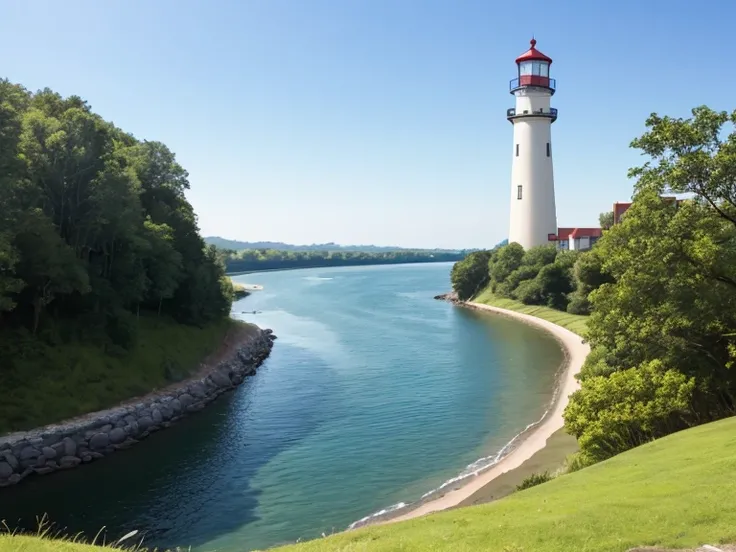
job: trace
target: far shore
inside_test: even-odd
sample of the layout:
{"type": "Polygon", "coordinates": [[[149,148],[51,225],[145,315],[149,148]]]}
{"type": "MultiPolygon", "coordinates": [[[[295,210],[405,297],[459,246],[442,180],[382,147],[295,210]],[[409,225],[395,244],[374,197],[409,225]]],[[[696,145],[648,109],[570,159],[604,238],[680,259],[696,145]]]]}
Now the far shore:
{"type": "Polygon", "coordinates": [[[558,383],[556,397],[552,406],[543,420],[529,431],[512,451],[497,463],[475,477],[459,482],[457,487],[449,490],[441,496],[423,503],[419,502],[413,510],[394,516],[381,517],[365,525],[379,525],[417,518],[431,513],[469,504],[474,496],[501,476],[521,466],[546,446],[549,439],[564,426],[563,413],[569,401],[569,396],[580,387],[576,377],[590,351],[589,345],[584,343],[581,336],[548,321],[525,314],[483,304],[470,302],[455,302],[461,306],[486,311],[510,317],[538,327],[552,334],[560,343],[565,353],[565,364],[558,383]]]}
{"type": "Polygon", "coordinates": [[[333,265],[319,265],[301,266],[261,269],[252,269],[244,271],[226,272],[226,276],[230,277],[265,272],[271,272],[295,270],[306,269],[327,269],[338,268],[361,267],[386,266],[399,266],[418,265],[452,263],[457,262],[452,260],[438,260],[436,261],[424,261],[412,262],[390,263],[351,264],[333,265]]]}

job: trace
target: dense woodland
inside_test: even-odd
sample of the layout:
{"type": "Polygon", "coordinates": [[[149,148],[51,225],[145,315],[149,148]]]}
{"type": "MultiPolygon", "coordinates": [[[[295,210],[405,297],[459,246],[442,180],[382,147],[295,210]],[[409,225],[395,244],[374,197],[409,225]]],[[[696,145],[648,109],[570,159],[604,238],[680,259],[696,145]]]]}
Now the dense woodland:
{"type": "Polygon", "coordinates": [[[557,252],[547,246],[526,251],[516,244],[471,254],[453,267],[452,284],[460,297],[468,300],[488,285],[497,294],[576,313],[590,313],[586,338],[592,349],[579,377],[583,388],[574,394],[565,414],[566,428],[579,439],[581,465],[595,462],[669,433],[736,414],[736,175],[736,113],[718,112],[699,106],[691,118],[681,119],[652,115],[647,121],[647,132],[631,144],[649,159],[629,173],[637,180],[633,203],[620,224],[612,225],[608,213],[601,219],[607,229],[591,251],[583,253],[557,252]],[[684,194],[680,203],[663,200],[663,194],[684,194]]]}
{"type": "Polygon", "coordinates": [[[3,326],[24,326],[35,334],[46,318],[86,318],[95,323],[103,322],[114,338],[120,337],[142,309],[169,314],[184,323],[203,324],[228,314],[231,293],[214,249],[206,247],[198,231],[196,217],[184,194],[189,187],[186,171],[177,163],[173,153],[162,143],[137,140],[95,114],[80,97],[63,98],[48,89],[34,94],[7,81],[0,81],[0,272],[0,308],[3,326]]]}
{"type": "MultiPolygon", "coordinates": [[[[228,316],[233,290],[214,247],[206,247],[198,231],[196,216],[184,195],[189,186],[187,174],[164,144],[139,140],[93,113],[87,103],[77,96],[65,98],[47,89],[34,94],[3,79],[0,83],[0,370],[6,390],[24,376],[13,369],[41,350],[41,344],[55,345],[80,341],[97,344],[103,350],[121,355],[136,345],[140,317],[149,316],[202,327],[228,316]]],[[[62,369],[47,359],[46,372],[62,369]]]]}
{"type": "Polygon", "coordinates": [[[413,263],[444,262],[457,261],[465,256],[465,252],[438,252],[405,250],[381,252],[338,251],[286,251],[271,249],[247,249],[239,251],[219,250],[219,254],[229,273],[252,271],[294,268],[349,266],[367,265],[413,263]]]}

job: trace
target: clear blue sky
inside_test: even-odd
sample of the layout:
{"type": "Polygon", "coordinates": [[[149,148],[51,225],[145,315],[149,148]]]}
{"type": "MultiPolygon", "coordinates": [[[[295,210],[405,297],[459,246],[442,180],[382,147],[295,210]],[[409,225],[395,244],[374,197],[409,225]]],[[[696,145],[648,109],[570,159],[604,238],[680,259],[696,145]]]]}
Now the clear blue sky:
{"type": "Polygon", "coordinates": [[[736,108],[736,76],[731,51],[736,2],[671,0],[576,1],[400,0],[176,0],[78,1],[0,0],[0,74],[33,90],[48,86],[64,95],[77,94],[89,101],[95,111],[138,137],[167,143],[190,174],[190,199],[198,213],[202,233],[252,241],[367,243],[424,247],[488,247],[507,237],[513,131],[504,114],[514,103],[507,84],[515,75],[515,57],[526,50],[533,32],[539,49],[554,59],[551,71],[559,86],[552,104],[561,111],[552,131],[559,226],[597,225],[598,214],[632,195],[626,171],[641,159],[627,144],[643,131],[645,118],[652,112],[686,117],[693,106],[705,104],[718,109],[736,108]]]}

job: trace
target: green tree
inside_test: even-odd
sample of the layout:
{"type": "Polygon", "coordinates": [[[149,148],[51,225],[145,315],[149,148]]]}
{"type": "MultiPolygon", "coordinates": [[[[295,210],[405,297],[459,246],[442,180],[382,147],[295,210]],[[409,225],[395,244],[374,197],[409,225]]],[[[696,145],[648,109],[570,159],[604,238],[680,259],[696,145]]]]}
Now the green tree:
{"type": "Polygon", "coordinates": [[[613,226],[614,222],[614,215],[613,211],[608,211],[600,214],[599,217],[599,224],[603,230],[608,230],[613,226]]]}
{"type": "Polygon", "coordinates": [[[451,271],[451,281],[453,289],[461,300],[466,300],[471,298],[482,290],[488,283],[489,278],[488,269],[488,265],[491,253],[485,250],[471,253],[464,259],[455,263],[451,271]]]}
{"type": "Polygon", "coordinates": [[[588,337],[593,348],[581,372],[581,390],[572,396],[565,423],[581,440],[582,451],[598,459],[683,427],[711,421],[735,413],[736,377],[733,371],[736,349],[736,138],[733,128],[736,115],[701,107],[693,110],[693,119],[674,119],[653,114],[647,121],[648,132],[631,143],[650,156],[650,160],[629,172],[638,179],[633,203],[624,220],[605,233],[595,248],[607,280],[589,295],[593,310],[588,325],[588,337]],[[651,402],[657,403],[657,423],[644,427],[641,422],[650,416],[647,410],[651,402]],[[681,203],[660,196],[664,193],[691,192],[692,198],[681,203]],[[612,395],[616,399],[605,407],[589,399],[597,393],[612,395]],[[599,444],[604,432],[611,432],[621,439],[618,445],[599,444]],[[597,428],[601,411],[618,423],[597,428]],[[668,382],[672,385],[660,395],[654,392],[668,382]]]}
{"type": "Polygon", "coordinates": [[[506,281],[510,274],[511,274],[520,267],[525,254],[523,247],[519,244],[515,242],[510,244],[500,247],[494,251],[489,260],[489,272],[491,285],[491,289],[495,292],[497,287],[501,284],[506,281]]]}

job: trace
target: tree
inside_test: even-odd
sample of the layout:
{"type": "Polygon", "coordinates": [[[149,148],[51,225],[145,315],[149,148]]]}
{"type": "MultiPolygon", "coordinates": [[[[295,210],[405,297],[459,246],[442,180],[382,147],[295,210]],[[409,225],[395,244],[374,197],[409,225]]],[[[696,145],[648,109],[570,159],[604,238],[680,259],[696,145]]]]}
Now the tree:
{"type": "Polygon", "coordinates": [[[600,214],[599,217],[599,224],[603,230],[608,230],[613,226],[614,222],[614,215],[613,211],[608,211],[600,214]]]}
{"type": "Polygon", "coordinates": [[[509,275],[520,267],[525,254],[523,247],[519,244],[515,242],[496,249],[489,259],[489,272],[492,291],[496,291],[497,286],[505,281],[509,275]]]}
{"type": "MultiPolygon", "coordinates": [[[[648,132],[631,143],[652,158],[629,173],[638,178],[632,206],[623,221],[606,232],[596,246],[596,257],[589,260],[602,263],[603,282],[589,295],[593,310],[587,326],[592,350],[580,374],[581,390],[572,396],[565,423],[580,438],[582,450],[598,459],[676,430],[734,414],[736,407],[736,274],[736,133],[724,130],[724,124],[736,122],[736,113],[717,113],[705,107],[693,109],[693,119],[674,119],[653,114],[647,121],[648,132]],[[664,193],[691,193],[693,198],[678,202],[660,196],[664,193]],[[595,396],[612,395],[609,407],[590,399],[595,396]],[[615,446],[601,438],[606,432],[621,439],[615,446]],[[656,415],[650,425],[642,425],[656,405],[656,415]]],[[[580,278],[587,281],[581,266],[580,278]]]]}
{"type": "Polygon", "coordinates": [[[483,250],[471,253],[464,259],[454,264],[451,273],[451,281],[453,289],[457,294],[459,299],[464,300],[469,299],[481,291],[488,283],[489,277],[488,268],[491,252],[483,250]]]}

